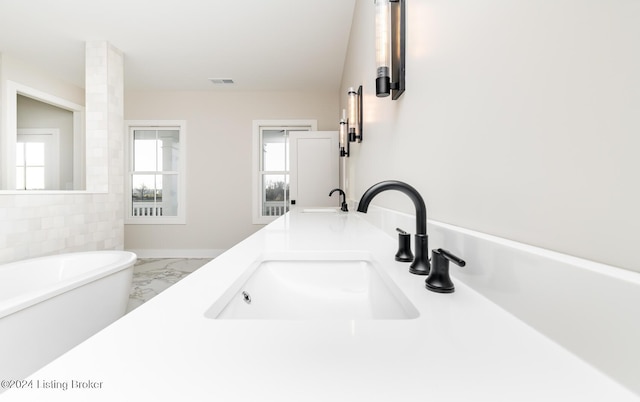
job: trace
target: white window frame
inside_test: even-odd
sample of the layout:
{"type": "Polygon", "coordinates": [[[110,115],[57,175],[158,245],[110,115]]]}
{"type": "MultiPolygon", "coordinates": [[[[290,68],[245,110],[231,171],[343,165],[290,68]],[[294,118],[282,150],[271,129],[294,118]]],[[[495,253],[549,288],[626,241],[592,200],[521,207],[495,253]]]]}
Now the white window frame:
{"type": "Polygon", "coordinates": [[[125,144],[126,164],[125,189],[125,224],[186,224],[186,169],[187,129],[186,120],[127,120],[125,123],[125,130],[127,137],[125,144]],[[179,144],[178,181],[178,207],[176,216],[133,216],[132,184],[133,164],[133,133],[134,129],[172,129],[179,130],[179,144]]]}
{"type": "Polygon", "coordinates": [[[291,129],[305,127],[309,127],[309,131],[317,131],[317,120],[253,120],[252,150],[252,220],[253,224],[268,224],[280,216],[266,216],[262,215],[262,176],[261,163],[262,153],[261,130],[265,129],[291,129]]]}

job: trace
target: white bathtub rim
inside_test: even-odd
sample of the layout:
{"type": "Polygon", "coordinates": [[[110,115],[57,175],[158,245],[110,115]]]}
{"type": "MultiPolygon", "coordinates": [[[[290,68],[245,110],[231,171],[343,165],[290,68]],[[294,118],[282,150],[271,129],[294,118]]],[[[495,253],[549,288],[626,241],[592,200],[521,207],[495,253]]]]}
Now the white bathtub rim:
{"type": "Polygon", "coordinates": [[[53,259],[64,256],[76,256],[95,254],[118,254],[123,257],[116,261],[105,265],[100,265],[98,269],[94,269],[44,288],[39,288],[2,301],[0,301],[0,319],[73,289],[113,274],[133,266],[137,259],[136,254],[129,251],[113,250],[102,250],[60,254],[40,257],[22,260],[0,266],[0,272],[4,268],[49,259],[53,259]]]}

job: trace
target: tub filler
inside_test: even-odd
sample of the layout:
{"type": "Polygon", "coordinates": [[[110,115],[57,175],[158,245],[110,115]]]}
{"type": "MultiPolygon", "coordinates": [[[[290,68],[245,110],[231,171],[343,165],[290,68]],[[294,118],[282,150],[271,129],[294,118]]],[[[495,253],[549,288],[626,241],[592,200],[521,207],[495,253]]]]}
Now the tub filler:
{"type": "Polygon", "coordinates": [[[63,254],[20,261],[0,266],[0,380],[20,379],[26,377],[93,335],[125,314],[127,305],[136,254],[124,251],[96,251],[63,254]]]}

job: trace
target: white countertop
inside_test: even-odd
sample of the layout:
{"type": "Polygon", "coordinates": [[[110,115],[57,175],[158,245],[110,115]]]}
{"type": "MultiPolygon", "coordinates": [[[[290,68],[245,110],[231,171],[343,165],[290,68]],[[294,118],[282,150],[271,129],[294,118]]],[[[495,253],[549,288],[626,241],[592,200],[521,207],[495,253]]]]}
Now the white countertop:
{"type": "Polygon", "coordinates": [[[132,312],[30,377],[34,382],[31,389],[10,390],[0,396],[1,400],[92,401],[174,400],[189,401],[550,401],[635,401],[639,398],[454,278],[456,293],[438,294],[425,290],[424,277],[409,274],[407,264],[393,261],[398,240],[367,223],[358,213],[299,213],[293,211],[240,243],[166,291],[132,312]],[[371,252],[419,311],[420,318],[404,320],[218,320],[205,318],[204,313],[247,268],[265,251],[297,251],[301,250],[365,250],[371,252]],[[71,389],[73,380],[95,383],[96,389],[71,389]],[[46,381],[59,387],[53,389],[36,388],[46,381]]]}

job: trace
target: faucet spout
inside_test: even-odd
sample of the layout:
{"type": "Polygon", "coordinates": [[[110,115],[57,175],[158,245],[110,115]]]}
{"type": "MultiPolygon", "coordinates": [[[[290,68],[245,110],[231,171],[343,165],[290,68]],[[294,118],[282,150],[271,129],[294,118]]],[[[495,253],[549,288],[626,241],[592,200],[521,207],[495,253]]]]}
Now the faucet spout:
{"type": "Polygon", "coordinates": [[[416,212],[415,257],[410,267],[409,271],[414,274],[423,275],[428,275],[430,271],[430,264],[428,254],[428,237],[426,233],[426,225],[427,217],[426,206],[422,197],[415,188],[401,181],[390,180],[378,183],[369,188],[363,195],[360,200],[357,209],[358,212],[366,213],[370,203],[373,198],[380,193],[387,190],[397,190],[407,195],[413,201],[416,212]]]}
{"type": "Polygon", "coordinates": [[[357,211],[360,212],[366,213],[370,203],[373,198],[380,193],[387,190],[396,190],[404,193],[413,201],[416,211],[416,234],[426,234],[426,221],[427,219],[426,206],[422,197],[415,188],[401,181],[387,180],[376,184],[369,188],[363,195],[358,205],[357,211]]]}
{"type": "Polygon", "coordinates": [[[339,193],[339,197],[341,201],[341,210],[345,212],[348,212],[348,207],[346,201],[346,196],[345,192],[342,189],[338,188],[334,188],[329,194],[330,198],[334,192],[338,191],[339,193]]]}

